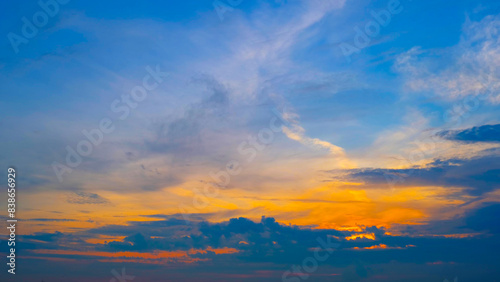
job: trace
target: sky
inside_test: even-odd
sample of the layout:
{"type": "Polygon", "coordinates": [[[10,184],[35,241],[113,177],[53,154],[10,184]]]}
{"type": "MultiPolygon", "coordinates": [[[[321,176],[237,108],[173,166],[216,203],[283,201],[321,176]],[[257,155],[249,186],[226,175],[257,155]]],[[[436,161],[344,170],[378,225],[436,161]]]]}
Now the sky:
{"type": "MultiPolygon", "coordinates": [[[[0,48],[0,161],[2,169],[0,201],[7,211],[7,168],[16,169],[16,275],[0,271],[0,281],[450,281],[499,281],[500,243],[500,2],[491,0],[423,1],[311,0],[120,1],[22,0],[1,3],[0,48]]],[[[0,239],[2,257],[9,255],[7,228],[0,239]]],[[[6,211],[0,217],[7,221],[6,211]]]]}

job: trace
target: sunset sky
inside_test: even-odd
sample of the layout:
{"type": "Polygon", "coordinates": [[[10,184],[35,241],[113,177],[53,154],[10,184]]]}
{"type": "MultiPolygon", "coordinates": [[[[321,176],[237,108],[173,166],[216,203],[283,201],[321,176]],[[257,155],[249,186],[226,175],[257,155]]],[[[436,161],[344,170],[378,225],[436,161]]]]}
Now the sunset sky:
{"type": "MultiPolygon", "coordinates": [[[[398,0],[377,1],[355,0],[83,1],[43,0],[39,1],[1,1],[3,40],[0,45],[0,145],[2,221],[7,219],[7,168],[15,167],[17,184],[16,275],[9,274],[4,262],[0,281],[437,281],[500,281],[500,2],[491,0],[425,1],[398,0]]],[[[3,228],[0,249],[6,263],[8,232],[3,228]]]]}

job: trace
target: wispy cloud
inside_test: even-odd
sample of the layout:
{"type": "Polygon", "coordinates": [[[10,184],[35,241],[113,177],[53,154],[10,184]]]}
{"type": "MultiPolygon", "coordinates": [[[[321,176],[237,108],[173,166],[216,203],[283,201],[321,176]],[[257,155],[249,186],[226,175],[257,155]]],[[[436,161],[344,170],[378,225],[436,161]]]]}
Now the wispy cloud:
{"type": "Polygon", "coordinates": [[[411,91],[430,92],[437,94],[446,99],[455,99],[469,96],[486,95],[491,103],[500,104],[500,97],[498,93],[500,89],[500,77],[498,67],[500,63],[500,45],[499,36],[500,18],[496,16],[488,16],[479,21],[473,21],[468,18],[463,27],[463,33],[457,45],[441,50],[426,50],[420,47],[415,47],[398,57],[394,69],[408,78],[406,84],[411,91]],[[446,67],[439,67],[440,62],[445,63],[446,67]],[[439,53],[440,57],[436,57],[439,53]]]}
{"type": "Polygon", "coordinates": [[[78,191],[68,195],[67,200],[68,203],[77,204],[106,204],[110,203],[108,199],[104,198],[97,194],[93,193],[86,192],[82,192],[78,191]]]}

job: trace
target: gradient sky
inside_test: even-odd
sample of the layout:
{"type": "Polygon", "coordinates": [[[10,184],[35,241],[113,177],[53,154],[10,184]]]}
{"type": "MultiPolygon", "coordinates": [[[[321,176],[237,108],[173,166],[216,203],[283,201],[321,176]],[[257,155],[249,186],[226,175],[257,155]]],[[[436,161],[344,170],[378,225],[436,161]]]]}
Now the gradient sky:
{"type": "MultiPolygon", "coordinates": [[[[498,281],[500,276],[500,114],[500,2],[491,0],[428,1],[304,0],[136,1],[40,1],[58,4],[49,6],[50,17],[31,36],[24,25],[44,9],[35,1],[3,1],[0,52],[0,155],[2,187],[6,187],[7,167],[17,169],[18,263],[16,276],[0,271],[0,281],[116,281],[123,270],[136,281],[434,281],[498,281]]],[[[2,257],[7,250],[6,236],[1,236],[2,257]]],[[[0,193],[1,204],[7,207],[7,191],[0,193]]]]}

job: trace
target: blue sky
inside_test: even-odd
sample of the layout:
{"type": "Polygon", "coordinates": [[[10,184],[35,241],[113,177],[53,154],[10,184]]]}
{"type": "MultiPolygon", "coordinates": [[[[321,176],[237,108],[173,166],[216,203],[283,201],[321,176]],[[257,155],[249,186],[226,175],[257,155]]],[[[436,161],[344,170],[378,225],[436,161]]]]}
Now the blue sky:
{"type": "MultiPolygon", "coordinates": [[[[59,1],[40,1],[51,4],[46,20],[32,36],[28,35],[43,7],[35,1],[2,2],[0,65],[1,163],[19,169],[19,217],[25,222],[20,234],[19,258],[31,263],[16,276],[24,281],[63,281],[66,274],[74,281],[89,281],[88,267],[96,269],[93,279],[112,280],[111,270],[126,267],[141,281],[162,281],[161,275],[170,271],[175,278],[195,281],[198,274],[210,281],[276,281],[287,270],[313,254],[317,238],[334,238],[339,247],[311,275],[310,281],[441,281],[459,276],[460,281],[494,280],[498,275],[498,259],[492,252],[498,244],[499,161],[500,47],[500,4],[496,1],[345,1],[341,0],[227,1],[59,1]],[[71,274],[58,266],[77,269],[71,274]]],[[[302,281],[299,275],[288,281],[302,281]]]]}

